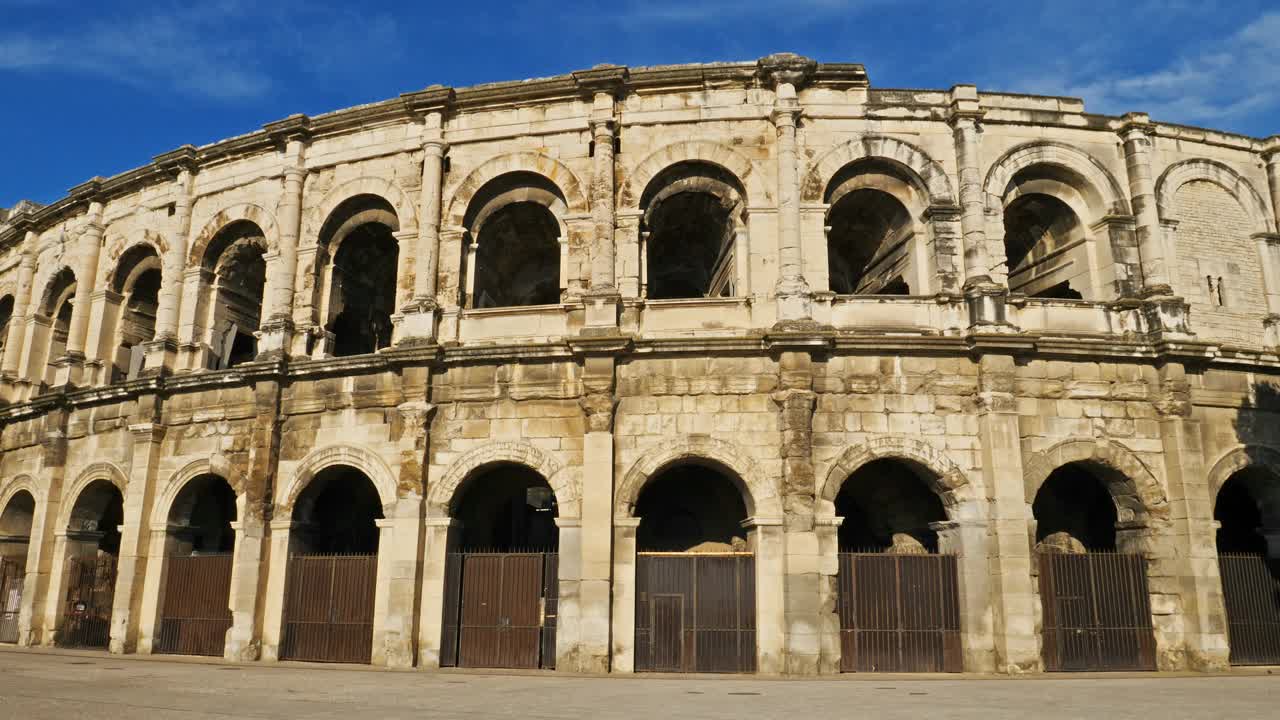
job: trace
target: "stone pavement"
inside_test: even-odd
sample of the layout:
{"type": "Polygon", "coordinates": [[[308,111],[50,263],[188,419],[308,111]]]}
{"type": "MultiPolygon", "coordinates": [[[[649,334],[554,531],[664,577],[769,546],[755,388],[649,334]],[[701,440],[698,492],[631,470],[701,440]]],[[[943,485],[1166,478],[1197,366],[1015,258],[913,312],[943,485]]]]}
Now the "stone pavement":
{"type": "Polygon", "coordinates": [[[494,718],[611,720],[617,718],[693,719],[746,718],[892,718],[941,720],[955,718],[1090,718],[1160,720],[1191,718],[1257,718],[1274,716],[1280,692],[1280,672],[1270,677],[1264,671],[1218,676],[1054,676],[1035,679],[873,676],[818,680],[705,677],[580,677],[543,674],[505,675],[458,672],[398,672],[341,666],[236,664],[95,654],[0,649],[0,720],[90,717],[103,720],[114,718],[335,718],[369,720],[385,718],[494,718]]]}

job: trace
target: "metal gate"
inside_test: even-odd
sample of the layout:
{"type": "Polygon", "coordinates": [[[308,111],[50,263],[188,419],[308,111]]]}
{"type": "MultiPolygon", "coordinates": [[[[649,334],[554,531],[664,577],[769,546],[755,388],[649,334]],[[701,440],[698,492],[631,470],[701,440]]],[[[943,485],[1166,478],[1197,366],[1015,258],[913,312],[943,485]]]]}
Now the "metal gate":
{"type": "Polygon", "coordinates": [[[105,553],[99,553],[94,556],[68,558],[68,584],[62,624],[57,635],[57,645],[65,647],[107,648],[108,644],[117,568],[117,556],[105,553]]]}
{"type": "Polygon", "coordinates": [[[744,673],[756,670],[755,563],[752,553],[638,553],[636,565],[635,666],[636,671],[744,673]]]}
{"type": "Polygon", "coordinates": [[[450,553],[447,559],[441,663],[463,667],[498,668],[554,669],[556,652],[556,620],[558,600],[558,553],[482,553],[450,553]]]}
{"type": "Polygon", "coordinates": [[[18,641],[19,630],[18,626],[21,601],[24,584],[24,567],[16,561],[8,559],[0,558],[0,643],[14,643],[18,641]]]}
{"type": "Polygon", "coordinates": [[[1145,558],[1140,555],[1090,552],[1083,554],[1039,554],[1040,593],[1043,610],[1043,658],[1048,671],[1116,670],[1155,670],[1155,643],[1152,625],[1145,558]]]}
{"type": "Polygon", "coordinates": [[[377,555],[296,555],[290,557],[286,581],[283,632],[280,648],[280,659],[322,662],[369,663],[371,659],[373,622],[377,564],[377,555]]]}
{"type": "Polygon", "coordinates": [[[229,598],[233,556],[229,554],[174,556],[167,559],[164,601],[155,652],[169,654],[223,656],[226,634],[232,624],[229,598]]]}
{"type": "Polygon", "coordinates": [[[841,632],[841,672],[961,672],[962,666],[957,558],[951,555],[898,555],[879,553],[840,553],[838,607],[841,632]]]}
{"type": "Polygon", "coordinates": [[[1229,662],[1234,665],[1280,665],[1280,561],[1269,561],[1264,555],[1225,553],[1218,556],[1228,623],[1228,632],[1230,647],[1229,662]]]}

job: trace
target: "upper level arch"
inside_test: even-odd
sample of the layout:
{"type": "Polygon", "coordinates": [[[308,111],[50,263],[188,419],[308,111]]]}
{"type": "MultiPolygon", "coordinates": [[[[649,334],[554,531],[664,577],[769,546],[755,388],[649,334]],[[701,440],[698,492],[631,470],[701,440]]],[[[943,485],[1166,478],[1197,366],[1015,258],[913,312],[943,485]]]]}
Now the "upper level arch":
{"type": "Polygon", "coordinates": [[[1015,182],[1019,173],[1040,166],[1065,170],[1057,179],[1078,193],[1082,202],[1070,200],[1086,224],[1091,224],[1110,214],[1130,215],[1129,205],[1122,187],[1100,161],[1083,151],[1064,143],[1049,141],[1037,141],[1012,147],[991,166],[983,184],[988,213],[998,214],[1027,189],[1019,190],[1015,182]]]}
{"type": "Polygon", "coordinates": [[[542,153],[516,152],[493,157],[479,165],[445,196],[449,198],[446,211],[442,215],[442,226],[454,230],[466,229],[466,217],[474,199],[481,189],[492,180],[508,173],[521,172],[539,175],[558,189],[565,202],[565,214],[570,215],[586,215],[589,211],[589,204],[582,183],[567,165],[542,153]]]}
{"type": "Polygon", "coordinates": [[[219,210],[205,223],[199,233],[192,238],[188,256],[188,267],[206,267],[210,269],[217,262],[219,253],[216,249],[211,253],[211,243],[225,229],[234,224],[243,222],[252,224],[260,231],[265,253],[274,253],[278,247],[278,227],[273,215],[259,205],[247,203],[241,203],[219,210]]]}
{"type": "Polygon", "coordinates": [[[919,148],[907,142],[886,136],[869,135],[842,143],[828,150],[812,162],[802,184],[801,199],[804,203],[824,202],[838,174],[847,166],[866,159],[875,159],[897,167],[900,171],[928,201],[929,205],[954,205],[956,200],[951,181],[944,168],[919,148]]]}
{"type": "Polygon", "coordinates": [[[666,145],[650,153],[631,170],[619,185],[617,205],[619,209],[639,210],[645,193],[657,176],[668,168],[681,163],[696,162],[717,166],[733,176],[746,191],[746,205],[751,206],[767,205],[772,198],[765,188],[759,173],[755,171],[753,164],[747,157],[725,145],[705,140],[688,140],[666,145]]]}
{"type": "Polygon", "coordinates": [[[1157,180],[1156,187],[1157,209],[1161,220],[1177,220],[1175,194],[1185,184],[1199,180],[1211,182],[1221,187],[1234,197],[1248,216],[1257,234],[1275,231],[1275,224],[1269,213],[1265,202],[1252,183],[1226,164],[1205,158],[1193,158],[1175,163],[1166,169],[1157,180]]]}
{"type": "Polygon", "coordinates": [[[114,236],[108,231],[106,243],[106,251],[100,259],[101,275],[105,286],[114,289],[127,283],[120,277],[122,262],[127,262],[128,256],[135,256],[149,249],[158,257],[163,258],[169,252],[170,246],[163,234],[149,229],[139,229],[126,234],[114,236]]]}
{"type": "Polygon", "coordinates": [[[316,242],[325,228],[340,207],[361,196],[371,196],[379,199],[392,209],[395,220],[394,230],[410,230],[418,228],[417,211],[415,200],[404,192],[393,179],[368,176],[362,176],[344,182],[328,190],[319,202],[307,210],[302,236],[305,242],[316,242]]]}

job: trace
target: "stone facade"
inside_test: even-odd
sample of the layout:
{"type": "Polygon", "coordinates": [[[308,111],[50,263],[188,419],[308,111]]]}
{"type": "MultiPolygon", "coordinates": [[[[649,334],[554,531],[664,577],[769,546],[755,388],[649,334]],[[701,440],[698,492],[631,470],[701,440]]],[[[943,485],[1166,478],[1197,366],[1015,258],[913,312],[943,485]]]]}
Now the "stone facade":
{"type": "Polygon", "coordinates": [[[1042,668],[1035,561],[1037,492],[1064,465],[1093,470],[1115,503],[1116,547],[1146,556],[1160,669],[1224,669],[1229,653],[1215,546],[1215,493],[1237,471],[1280,467],[1273,379],[1280,371],[1280,141],[1087,113],[1078,99],[987,93],[963,84],[944,91],[873,89],[859,64],[821,64],[784,54],[749,63],[637,68],[603,66],[561,77],[453,90],[435,86],[399,98],[314,117],[296,116],[206,147],[182,147],[122,176],[90,180],[47,208],[24,205],[0,216],[0,312],[5,322],[0,414],[0,513],[25,492],[35,508],[21,528],[0,523],[3,554],[26,557],[19,644],[51,645],[60,626],[75,509],[87,487],[106,481],[123,495],[110,651],[152,652],[174,501],[192,478],[214,473],[236,493],[228,658],[277,660],[286,574],[299,499],[329,467],[352,467],[371,482],[380,502],[373,663],[433,668],[441,661],[443,583],[459,495],[478,473],[502,463],[534,470],[555,492],[560,558],[558,668],[586,672],[633,670],[637,505],[649,481],[680,462],[715,467],[742,491],[747,541],[756,557],[758,671],[800,675],[836,672],[840,650],[834,601],[841,491],[850,476],[878,461],[899,462],[920,476],[946,512],[934,525],[940,549],[960,555],[963,661],[968,671],[1025,672],[1042,668]],[[394,247],[394,287],[381,287],[342,243],[353,236],[394,247]],[[681,283],[703,283],[684,297],[653,297],[681,283]],[[502,292],[552,301],[501,305],[502,292]]]}

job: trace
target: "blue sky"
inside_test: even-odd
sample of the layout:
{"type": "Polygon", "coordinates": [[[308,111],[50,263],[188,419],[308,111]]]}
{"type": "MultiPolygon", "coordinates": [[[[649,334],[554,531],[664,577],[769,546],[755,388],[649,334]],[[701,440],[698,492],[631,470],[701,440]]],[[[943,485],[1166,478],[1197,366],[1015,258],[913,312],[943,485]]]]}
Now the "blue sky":
{"type": "Polygon", "coordinates": [[[865,62],[874,86],[943,88],[969,82],[986,89],[1082,96],[1091,112],[1146,111],[1159,120],[1214,127],[1259,136],[1280,133],[1280,3],[1249,0],[1132,0],[1128,3],[999,1],[957,4],[940,0],[615,0],[604,2],[451,3],[449,10],[435,10],[436,3],[331,2],[327,0],[190,0],[186,2],[75,2],[71,0],[0,0],[0,208],[24,199],[48,203],[91,176],[116,174],[186,142],[198,145],[250,131],[294,112],[316,114],[389,97],[434,83],[458,86],[557,74],[605,62],[640,65],[751,59],[776,51],[794,51],[828,62],[865,62]]]}

